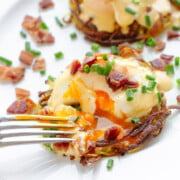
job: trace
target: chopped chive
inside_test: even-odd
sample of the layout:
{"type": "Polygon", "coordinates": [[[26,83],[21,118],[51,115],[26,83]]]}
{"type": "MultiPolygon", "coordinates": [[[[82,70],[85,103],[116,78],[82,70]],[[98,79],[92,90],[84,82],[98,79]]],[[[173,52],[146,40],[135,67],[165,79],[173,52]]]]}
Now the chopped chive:
{"type": "Polygon", "coordinates": [[[86,52],[85,56],[92,56],[95,55],[91,52],[86,52]]]}
{"type": "Polygon", "coordinates": [[[113,159],[109,159],[106,166],[108,170],[111,170],[112,169],[114,164],[114,160],[113,159]]]}
{"type": "Polygon", "coordinates": [[[161,93],[159,92],[157,92],[158,101],[160,104],[163,100],[162,99],[161,93]]]}
{"type": "Polygon", "coordinates": [[[178,5],[180,5],[180,0],[174,0],[172,1],[178,5]]]}
{"type": "Polygon", "coordinates": [[[27,36],[25,32],[21,31],[20,32],[21,37],[25,39],[27,36]]]}
{"type": "Polygon", "coordinates": [[[108,76],[112,68],[112,64],[108,62],[106,65],[104,72],[104,75],[108,76]]]}
{"type": "Polygon", "coordinates": [[[136,11],[129,7],[126,7],[125,10],[126,12],[132,15],[135,15],[136,13],[136,11]]]}
{"type": "Polygon", "coordinates": [[[48,30],[49,29],[45,22],[42,22],[38,25],[43,29],[48,30]]]}
{"type": "Polygon", "coordinates": [[[148,38],[146,41],[147,46],[154,47],[156,46],[156,40],[153,38],[148,38]]]}
{"type": "Polygon", "coordinates": [[[31,47],[30,42],[26,41],[25,44],[25,49],[26,51],[30,51],[31,49],[31,47]]]}
{"type": "Polygon", "coordinates": [[[99,52],[99,47],[101,46],[97,43],[93,43],[91,46],[91,50],[95,52],[99,52]]]}
{"type": "Polygon", "coordinates": [[[135,118],[131,119],[131,121],[132,124],[136,124],[140,123],[140,119],[138,118],[135,118]]]}
{"type": "Polygon", "coordinates": [[[40,70],[40,74],[43,75],[47,74],[46,73],[46,71],[47,70],[44,69],[40,70]]]}
{"type": "Polygon", "coordinates": [[[133,88],[131,89],[133,93],[137,92],[139,90],[137,88],[133,88]]]}
{"type": "Polygon", "coordinates": [[[177,85],[180,86],[180,79],[179,77],[176,81],[177,85]]]}
{"type": "Polygon", "coordinates": [[[140,41],[136,43],[138,49],[143,49],[144,47],[144,43],[140,41]]]}
{"type": "Polygon", "coordinates": [[[129,101],[132,101],[134,98],[134,94],[132,90],[133,89],[127,89],[126,91],[126,95],[127,99],[125,100],[129,101]]]}
{"type": "Polygon", "coordinates": [[[60,51],[56,53],[55,52],[54,57],[57,59],[62,59],[64,56],[63,52],[60,51]]]}
{"type": "Polygon", "coordinates": [[[100,66],[98,66],[97,71],[98,74],[100,75],[104,75],[105,73],[105,68],[104,68],[100,66]]]}
{"type": "Polygon", "coordinates": [[[180,30],[180,26],[177,26],[175,25],[171,28],[175,31],[176,31],[180,30]]]}
{"type": "Polygon", "coordinates": [[[147,88],[144,84],[141,88],[141,91],[144,95],[147,91],[147,88]]]}
{"type": "Polygon", "coordinates": [[[49,80],[53,82],[57,79],[52,76],[50,74],[48,77],[48,81],[49,80]]]}
{"type": "Polygon", "coordinates": [[[151,26],[152,22],[151,24],[151,19],[149,15],[145,15],[145,21],[147,26],[151,26]]]}
{"type": "Polygon", "coordinates": [[[55,17],[55,20],[59,27],[61,27],[61,28],[65,26],[63,24],[58,17],[55,17]]]}
{"type": "Polygon", "coordinates": [[[179,66],[180,64],[180,57],[175,57],[175,66],[179,66]]]}
{"type": "Polygon", "coordinates": [[[75,32],[70,34],[70,38],[74,40],[75,39],[77,38],[77,34],[75,32]]]}
{"type": "Polygon", "coordinates": [[[73,122],[77,122],[79,118],[79,116],[76,116],[74,120],[73,121],[73,122]]]}
{"type": "Polygon", "coordinates": [[[149,80],[155,80],[155,78],[154,77],[150,75],[146,75],[146,79],[149,80]]]}
{"type": "Polygon", "coordinates": [[[118,55],[119,54],[117,46],[111,46],[110,49],[111,53],[115,55],[118,55]]]}
{"type": "Polygon", "coordinates": [[[174,69],[173,65],[166,65],[165,68],[167,75],[174,75],[175,71],[174,73],[174,69]]]}
{"type": "Polygon", "coordinates": [[[103,54],[103,58],[106,62],[108,59],[108,58],[107,54],[103,54]]]}
{"type": "Polygon", "coordinates": [[[0,57],[0,62],[5,63],[7,65],[11,66],[12,65],[12,61],[8,59],[1,56],[0,57]]]}
{"type": "Polygon", "coordinates": [[[98,64],[92,64],[91,68],[90,69],[91,72],[97,72],[97,70],[99,66],[98,64]]]}
{"type": "Polygon", "coordinates": [[[150,80],[148,85],[147,90],[152,91],[155,89],[157,83],[155,82],[157,81],[151,80],[150,80]]]}
{"type": "Polygon", "coordinates": [[[140,2],[140,0],[133,0],[131,1],[135,4],[139,4],[140,2]]]}
{"type": "Polygon", "coordinates": [[[89,65],[86,64],[83,68],[84,72],[89,73],[90,72],[90,68],[89,65]]]}

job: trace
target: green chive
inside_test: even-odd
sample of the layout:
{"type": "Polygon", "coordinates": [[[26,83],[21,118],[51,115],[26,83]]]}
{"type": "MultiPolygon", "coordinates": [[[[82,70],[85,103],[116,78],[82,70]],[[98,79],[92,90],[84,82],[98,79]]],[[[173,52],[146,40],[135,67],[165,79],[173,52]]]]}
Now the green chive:
{"type": "Polygon", "coordinates": [[[180,64],[180,57],[175,57],[175,66],[179,66],[180,64]]]}
{"type": "Polygon", "coordinates": [[[30,51],[31,49],[31,47],[30,42],[26,41],[28,42],[25,42],[25,49],[26,51],[30,51]]]}
{"type": "Polygon", "coordinates": [[[156,46],[156,40],[153,38],[148,38],[146,41],[147,46],[154,47],[156,46]]]}
{"type": "Polygon", "coordinates": [[[176,31],[180,30],[180,26],[177,26],[175,25],[171,28],[175,31],[176,31]]]}
{"type": "Polygon", "coordinates": [[[103,58],[106,62],[108,59],[108,58],[107,54],[103,54],[103,58]]]}
{"type": "Polygon", "coordinates": [[[89,65],[86,64],[83,68],[84,72],[89,73],[90,72],[90,68],[89,65]]]}
{"type": "Polygon", "coordinates": [[[43,29],[48,30],[49,29],[45,22],[42,22],[38,25],[43,29]]]}
{"type": "Polygon", "coordinates": [[[46,71],[47,70],[44,69],[40,70],[40,74],[43,75],[47,74],[46,73],[46,71]]]}
{"type": "Polygon", "coordinates": [[[48,77],[48,81],[49,80],[53,82],[57,79],[52,76],[50,74],[48,77]]]}
{"type": "Polygon", "coordinates": [[[147,88],[144,84],[141,88],[141,91],[144,95],[147,91],[147,88]]]}
{"type": "Polygon", "coordinates": [[[76,116],[74,120],[73,121],[73,122],[77,122],[79,118],[79,116],[76,116]]]}
{"type": "Polygon", "coordinates": [[[25,32],[21,31],[20,30],[20,34],[22,38],[26,38],[27,36],[25,32]]]}
{"type": "Polygon", "coordinates": [[[55,17],[55,20],[59,27],[61,27],[61,28],[65,26],[63,24],[58,17],[55,17]]]}
{"type": "Polygon", "coordinates": [[[85,56],[92,56],[95,55],[91,52],[86,52],[85,56]]]}
{"type": "Polygon", "coordinates": [[[99,47],[101,46],[97,43],[93,43],[91,46],[91,50],[95,52],[99,52],[99,47]]]}
{"type": "Polygon", "coordinates": [[[109,159],[106,166],[108,170],[111,170],[112,169],[114,164],[114,160],[113,159],[109,159]]]}
{"type": "Polygon", "coordinates": [[[173,0],[173,2],[174,2],[178,5],[180,5],[180,0],[173,0]]]}
{"type": "Polygon", "coordinates": [[[32,50],[31,47],[30,42],[26,41],[28,42],[25,42],[25,50],[31,53],[36,56],[40,56],[41,54],[41,52],[40,51],[32,50]]]}
{"type": "Polygon", "coordinates": [[[145,15],[145,21],[147,26],[151,26],[152,23],[151,22],[150,16],[149,15],[145,15]]]}
{"type": "Polygon", "coordinates": [[[104,75],[107,76],[108,76],[112,68],[112,64],[108,62],[106,65],[104,72],[104,75]]]}
{"type": "Polygon", "coordinates": [[[166,65],[165,68],[167,75],[174,75],[175,71],[174,73],[174,69],[173,65],[166,65]]]}
{"type": "Polygon", "coordinates": [[[146,79],[149,80],[155,80],[155,78],[154,77],[150,75],[146,75],[146,79]]]}
{"type": "Polygon", "coordinates": [[[8,59],[1,56],[0,57],[0,62],[5,63],[7,65],[11,66],[12,65],[12,61],[8,59]]]}
{"type": "Polygon", "coordinates": [[[119,54],[117,46],[111,46],[110,49],[111,53],[115,55],[118,55],[119,54]]]}
{"type": "Polygon", "coordinates": [[[144,47],[144,43],[140,41],[136,43],[138,49],[143,49],[144,47]]]}
{"type": "Polygon", "coordinates": [[[100,66],[98,66],[97,71],[98,74],[100,75],[104,75],[105,73],[105,68],[104,68],[100,66]]]}
{"type": "Polygon", "coordinates": [[[131,1],[135,4],[139,4],[140,2],[140,0],[133,0],[131,1]]]}
{"type": "Polygon", "coordinates": [[[74,40],[75,39],[77,38],[77,34],[75,32],[70,34],[70,38],[74,40]]]}
{"type": "Polygon", "coordinates": [[[157,84],[154,80],[150,80],[148,85],[147,90],[152,91],[154,90],[157,84]]]}
{"type": "Polygon", "coordinates": [[[138,118],[135,118],[131,119],[131,121],[132,124],[136,124],[140,123],[140,119],[138,118]]]}
{"type": "Polygon", "coordinates": [[[163,100],[162,99],[161,93],[159,92],[157,92],[158,101],[160,104],[163,100]]]}
{"type": "Polygon", "coordinates": [[[136,11],[129,7],[126,7],[125,10],[126,12],[132,15],[135,15],[136,13],[136,11]]]}
{"type": "Polygon", "coordinates": [[[56,53],[55,52],[54,57],[57,59],[62,59],[64,56],[63,52],[60,51],[56,53]]]}
{"type": "Polygon", "coordinates": [[[134,94],[132,90],[133,89],[127,89],[126,91],[127,101],[132,101],[134,98],[134,94]]]}
{"type": "Polygon", "coordinates": [[[177,85],[180,86],[180,79],[179,77],[176,81],[177,85]]]}
{"type": "Polygon", "coordinates": [[[92,64],[91,68],[90,69],[91,72],[97,72],[97,70],[99,66],[98,64],[92,64]]]}

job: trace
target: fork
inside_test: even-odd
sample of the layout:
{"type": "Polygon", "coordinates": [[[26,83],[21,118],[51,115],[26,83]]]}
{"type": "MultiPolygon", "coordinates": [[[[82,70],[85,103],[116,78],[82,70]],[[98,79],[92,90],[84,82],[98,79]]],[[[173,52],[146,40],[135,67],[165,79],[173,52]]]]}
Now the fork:
{"type": "Polygon", "coordinates": [[[0,117],[0,147],[4,147],[13,145],[28,144],[37,144],[63,142],[71,142],[75,139],[67,137],[54,137],[51,136],[60,135],[73,135],[76,133],[74,129],[75,129],[75,124],[73,121],[74,117],[49,116],[39,115],[30,115],[24,114],[26,115],[15,115],[0,117]],[[47,130],[51,128],[63,128],[63,131],[57,130],[47,130]],[[14,129],[19,131],[17,132],[8,132],[14,129]],[[37,135],[41,137],[37,137],[33,138],[30,136],[35,136],[33,135],[37,135]],[[21,136],[26,137],[26,139],[20,139],[21,136]],[[12,124],[13,121],[16,124],[12,124]],[[40,129],[35,129],[37,128],[42,128],[40,129]],[[27,138],[29,136],[32,138],[27,138]],[[32,124],[32,122],[36,122],[34,123],[32,124]],[[30,131],[26,130],[30,129],[30,131]],[[48,122],[50,121],[51,123],[48,122]],[[52,137],[47,137],[50,136],[52,137]]]}

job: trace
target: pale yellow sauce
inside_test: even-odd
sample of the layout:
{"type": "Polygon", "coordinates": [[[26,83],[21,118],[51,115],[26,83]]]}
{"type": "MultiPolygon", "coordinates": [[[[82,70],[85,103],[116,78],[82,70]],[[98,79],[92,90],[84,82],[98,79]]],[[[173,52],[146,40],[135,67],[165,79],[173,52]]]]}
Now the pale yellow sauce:
{"type": "Polygon", "coordinates": [[[140,0],[142,1],[138,4],[134,4],[131,0],[83,0],[82,4],[81,5],[82,12],[80,16],[81,20],[87,21],[91,16],[93,19],[93,23],[97,28],[100,32],[101,31],[113,32],[115,28],[115,22],[120,26],[121,26],[123,33],[127,33],[129,29],[128,25],[131,25],[135,19],[138,23],[147,28],[151,28],[154,24],[156,22],[160,19],[160,13],[164,16],[169,15],[167,14],[171,13],[171,21],[172,25],[180,25],[180,11],[173,7],[169,1],[170,0],[140,0]],[[136,13],[137,14],[133,15],[125,11],[125,7],[129,7],[135,11],[136,13]],[[145,15],[149,16],[151,20],[151,26],[148,26],[145,20],[145,15]],[[151,11],[149,12],[146,11],[147,7],[151,7],[151,11]]]}

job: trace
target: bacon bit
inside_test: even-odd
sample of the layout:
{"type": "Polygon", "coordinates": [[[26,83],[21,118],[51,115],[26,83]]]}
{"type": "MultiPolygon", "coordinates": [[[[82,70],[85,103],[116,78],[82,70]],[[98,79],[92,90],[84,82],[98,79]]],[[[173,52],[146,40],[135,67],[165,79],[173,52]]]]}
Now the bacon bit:
{"type": "Polygon", "coordinates": [[[170,1],[176,8],[180,10],[180,5],[173,0],[170,0],[170,1]]]}
{"type": "Polygon", "coordinates": [[[136,88],[140,85],[139,84],[138,82],[131,81],[127,81],[125,84],[124,89],[135,88],[136,88]]]}
{"type": "Polygon", "coordinates": [[[42,0],[39,4],[40,8],[45,9],[49,8],[54,7],[54,3],[50,0],[42,0]]]}
{"type": "Polygon", "coordinates": [[[25,64],[29,66],[31,65],[35,56],[31,53],[27,51],[21,51],[19,58],[20,61],[25,64]]]}
{"type": "Polygon", "coordinates": [[[31,114],[33,111],[36,105],[35,104],[31,99],[27,98],[25,99],[17,100],[11,104],[7,110],[7,113],[14,114],[27,114],[25,113],[31,114]]]}
{"type": "Polygon", "coordinates": [[[105,131],[104,138],[106,140],[115,140],[119,134],[120,133],[120,129],[116,126],[112,126],[114,127],[109,128],[105,131]]]}
{"type": "Polygon", "coordinates": [[[17,99],[25,99],[29,97],[30,95],[30,91],[25,89],[19,88],[15,88],[16,96],[17,99]]]}
{"type": "Polygon", "coordinates": [[[78,71],[81,66],[81,64],[78,60],[74,60],[76,61],[73,61],[71,69],[71,74],[73,75],[78,71]]]}
{"type": "Polygon", "coordinates": [[[160,58],[165,61],[165,64],[169,64],[171,60],[172,61],[174,57],[175,56],[165,54],[161,54],[160,58]]]}
{"type": "Polygon", "coordinates": [[[86,56],[83,62],[83,65],[87,65],[92,66],[92,64],[94,64],[97,59],[96,60],[96,56],[86,56]]]}
{"type": "Polygon", "coordinates": [[[165,70],[166,63],[164,62],[166,61],[162,61],[164,60],[157,58],[159,59],[156,59],[150,62],[150,64],[151,64],[153,68],[163,71],[165,70]]]}
{"type": "Polygon", "coordinates": [[[178,32],[171,30],[169,32],[168,30],[167,37],[168,41],[169,40],[180,37],[180,34],[178,32]]]}
{"type": "Polygon", "coordinates": [[[180,103],[180,96],[179,94],[176,98],[178,103],[180,103]]]}
{"type": "Polygon", "coordinates": [[[165,42],[164,42],[160,39],[156,39],[156,43],[155,50],[159,52],[160,51],[164,50],[166,46],[165,42]]]}
{"type": "Polygon", "coordinates": [[[32,68],[34,71],[37,70],[41,70],[46,68],[46,64],[45,59],[36,59],[34,63],[32,68]]]}
{"type": "Polygon", "coordinates": [[[22,25],[30,34],[34,40],[35,42],[43,44],[44,43],[54,43],[55,40],[52,34],[46,30],[42,29],[40,25],[40,24],[42,21],[43,20],[39,17],[40,18],[35,18],[31,16],[26,16],[23,21],[22,25]]]}
{"type": "Polygon", "coordinates": [[[0,80],[6,81],[10,81],[9,80],[13,83],[16,83],[20,81],[24,76],[25,68],[21,66],[17,67],[16,67],[0,66],[0,80]]]}

